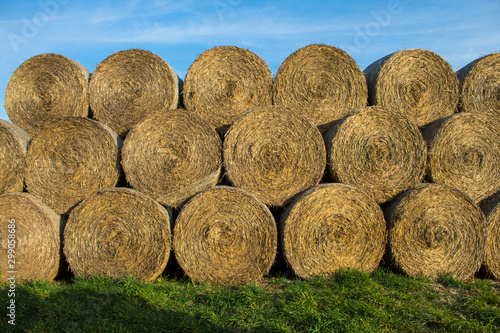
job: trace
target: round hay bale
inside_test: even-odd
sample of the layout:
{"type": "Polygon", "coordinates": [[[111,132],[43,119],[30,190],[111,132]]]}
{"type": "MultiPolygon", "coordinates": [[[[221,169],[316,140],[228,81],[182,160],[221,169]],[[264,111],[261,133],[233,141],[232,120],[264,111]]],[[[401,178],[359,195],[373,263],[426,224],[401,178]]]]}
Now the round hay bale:
{"type": "Polygon", "coordinates": [[[90,118],[68,117],[54,122],[38,133],[32,140],[28,148],[26,160],[27,166],[26,185],[29,192],[40,199],[59,214],[64,214],[76,204],[95,191],[116,186],[120,178],[121,172],[119,158],[119,151],[122,144],[121,139],[106,126],[90,118]]]}
{"type": "Polygon", "coordinates": [[[484,263],[484,267],[489,274],[493,275],[496,279],[500,280],[500,192],[497,192],[496,194],[490,197],[482,203],[481,207],[486,215],[487,221],[487,233],[485,249],[486,255],[484,263]]]}
{"type": "Polygon", "coordinates": [[[266,205],[275,206],[281,206],[298,193],[318,184],[322,177],[326,163],[326,152],[324,142],[318,129],[304,116],[287,107],[281,106],[264,106],[246,113],[233,124],[227,133],[223,145],[223,157],[225,169],[232,184],[253,194],[266,205]]]}
{"type": "Polygon", "coordinates": [[[186,274],[194,281],[208,281],[214,283],[239,285],[261,280],[264,275],[268,273],[275,259],[277,248],[277,229],[274,218],[269,209],[252,195],[240,189],[224,186],[218,186],[197,194],[184,205],[176,220],[173,236],[174,250],[177,261],[186,274]]]}
{"type": "Polygon", "coordinates": [[[385,251],[385,237],[386,225],[383,213],[379,205],[370,197],[360,190],[352,186],[341,184],[322,184],[308,190],[296,198],[288,208],[280,221],[281,225],[281,244],[285,259],[297,276],[307,279],[319,275],[331,276],[340,269],[355,269],[372,273],[378,266],[385,251]]]}
{"type": "Polygon", "coordinates": [[[38,199],[26,193],[9,193],[0,196],[0,242],[1,246],[0,257],[1,282],[6,282],[11,275],[15,275],[15,282],[37,279],[53,280],[57,276],[60,265],[60,241],[63,222],[58,215],[38,199]]]}
{"type": "Polygon", "coordinates": [[[306,116],[323,131],[332,123],[342,118],[353,110],[366,106],[368,101],[368,90],[366,80],[362,71],[348,53],[334,46],[326,45],[311,44],[292,53],[280,66],[274,80],[273,87],[273,103],[277,105],[285,105],[297,110],[306,116]]]}
{"type": "Polygon", "coordinates": [[[64,253],[71,270],[76,276],[104,275],[110,277],[121,277],[132,275],[139,279],[146,281],[153,281],[161,275],[167,266],[171,250],[171,216],[167,210],[151,198],[135,190],[127,188],[113,188],[96,192],[80,203],[69,215],[64,232],[64,253]]]}
{"type": "Polygon", "coordinates": [[[89,112],[88,93],[88,83],[90,71],[78,63],[60,54],[47,53],[35,56],[27,60],[16,69],[7,86],[5,98],[5,108],[11,121],[33,136],[53,120],[63,117],[72,116],[87,117],[89,112]]]}
{"type": "Polygon", "coordinates": [[[222,160],[222,142],[216,131],[199,116],[186,110],[179,109],[169,111],[159,112],[147,118],[133,128],[126,137],[122,151],[122,164],[127,180],[132,187],[146,194],[159,201],[163,205],[167,205],[176,208],[187,199],[196,193],[216,185],[220,176],[222,160]]]}
{"type": "Polygon", "coordinates": [[[457,71],[457,75],[460,81],[460,106],[462,111],[469,112],[489,112],[495,114],[498,118],[500,115],[500,53],[496,52],[482,57],[470,63],[457,71]]]}
{"type": "Polygon", "coordinates": [[[428,176],[432,182],[446,184],[457,188],[466,194],[477,203],[500,190],[500,124],[494,116],[488,114],[476,112],[472,113],[459,113],[433,125],[425,130],[423,134],[429,145],[428,176]]]}
{"type": "Polygon", "coordinates": [[[24,188],[24,183],[26,171],[26,162],[25,160],[27,148],[31,138],[24,130],[17,126],[4,120],[0,119],[0,194],[16,192],[22,192],[24,188]]]}
{"type": "Polygon", "coordinates": [[[370,104],[384,106],[407,115],[410,119],[420,127],[455,113],[459,97],[459,85],[457,77],[451,66],[441,57],[431,51],[420,49],[407,49],[390,54],[369,65],[364,71],[368,84],[370,104]]]}
{"type": "Polygon", "coordinates": [[[267,64],[256,54],[247,49],[233,46],[218,46],[203,52],[193,63],[188,70],[183,88],[183,99],[186,109],[194,111],[207,121],[220,132],[224,132],[240,115],[256,107],[272,104],[272,74],[267,64]]]}
{"type": "Polygon", "coordinates": [[[418,184],[423,180],[425,174],[426,158],[427,151],[426,144],[418,128],[405,115],[377,106],[371,106],[354,111],[329,130],[325,137],[328,155],[327,171],[330,177],[336,181],[358,187],[370,194],[379,203],[383,203],[391,199],[397,194],[418,184]]]}
{"type": "Polygon", "coordinates": [[[458,279],[469,280],[480,268],[485,256],[486,221],[484,215],[478,206],[469,198],[457,189],[442,184],[424,184],[403,193],[386,210],[386,219],[388,223],[388,242],[387,261],[403,272],[412,277],[420,275],[432,278],[436,278],[444,274],[449,274],[458,279]]]}
{"type": "Polygon", "coordinates": [[[160,57],[149,51],[138,49],[132,49],[114,53],[100,63],[92,75],[89,84],[89,97],[90,107],[94,118],[108,126],[121,136],[125,136],[128,130],[148,115],[157,111],[177,108],[179,102],[180,86],[182,82],[172,68],[160,57]]]}

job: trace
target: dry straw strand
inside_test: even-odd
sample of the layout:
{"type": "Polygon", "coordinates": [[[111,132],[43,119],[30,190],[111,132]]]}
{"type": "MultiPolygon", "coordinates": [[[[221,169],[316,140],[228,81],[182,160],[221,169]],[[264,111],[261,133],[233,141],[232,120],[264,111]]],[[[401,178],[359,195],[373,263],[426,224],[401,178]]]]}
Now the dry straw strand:
{"type": "Polygon", "coordinates": [[[273,104],[289,106],[307,116],[315,125],[320,127],[322,131],[334,122],[342,118],[351,111],[366,106],[368,101],[368,90],[366,80],[362,71],[348,53],[334,46],[318,44],[311,44],[292,53],[280,66],[274,80],[273,87],[273,104]]]}
{"type": "Polygon", "coordinates": [[[332,127],[325,135],[325,140],[328,156],[327,170],[331,178],[336,181],[356,186],[373,196],[378,203],[383,203],[391,199],[399,193],[421,183],[425,175],[427,152],[426,144],[417,126],[411,122],[409,118],[400,113],[378,106],[370,106],[352,112],[346,117],[332,127]]]}
{"type": "Polygon", "coordinates": [[[161,275],[167,266],[171,250],[171,217],[168,211],[153,199],[135,190],[127,188],[110,188],[93,194],[79,204],[69,215],[64,232],[64,253],[71,270],[76,276],[103,275],[110,277],[120,277],[132,275],[139,279],[146,281],[153,281],[161,275]]]}
{"type": "Polygon", "coordinates": [[[386,209],[386,219],[388,223],[388,242],[387,261],[403,272],[412,277],[421,275],[432,278],[436,278],[444,274],[449,274],[458,279],[463,280],[470,280],[480,268],[485,256],[486,219],[479,207],[469,198],[457,189],[442,184],[424,184],[401,194],[393,204],[386,209]]]}
{"type": "Polygon", "coordinates": [[[500,192],[498,192],[482,202],[481,207],[486,215],[487,219],[487,233],[485,249],[486,253],[484,264],[484,266],[487,272],[492,275],[498,280],[500,280],[500,192]]]}
{"type": "Polygon", "coordinates": [[[457,75],[460,81],[460,105],[462,111],[469,112],[488,112],[494,114],[497,118],[500,114],[500,53],[496,52],[482,57],[473,61],[457,71],[457,75]]]}
{"type": "Polygon", "coordinates": [[[128,130],[138,123],[148,115],[161,110],[178,108],[180,89],[182,82],[174,71],[165,60],[149,51],[138,49],[115,52],[100,63],[92,75],[89,84],[89,97],[90,107],[94,118],[107,125],[123,138],[127,134],[128,130]]]}
{"type": "Polygon", "coordinates": [[[0,260],[1,281],[5,282],[7,278],[11,276],[13,270],[16,282],[37,279],[53,280],[57,276],[60,265],[60,241],[63,222],[60,217],[46,205],[36,198],[26,193],[8,193],[0,196],[0,241],[1,245],[0,260]],[[14,260],[9,255],[9,249],[14,250],[14,260]],[[12,234],[8,230],[15,230],[12,234]],[[15,234],[15,238],[8,237],[15,234]],[[14,242],[8,243],[12,238],[14,242]]]}
{"type": "Polygon", "coordinates": [[[368,83],[370,105],[380,105],[407,115],[410,119],[420,127],[452,114],[456,111],[459,97],[459,85],[457,77],[451,66],[441,57],[432,51],[420,49],[407,49],[390,54],[378,60],[367,67],[364,72],[368,83]]]}
{"type": "Polygon", "coordinates": [[[17,126],[4,120],[0,119],[0,195],[6,193],[19,192],[23,192],[26,170],[26,151],[31,138],[24,130],[17,126]]]}
{"type": "Polygon", "coordinates": [[[59,214],[64,214],[76,204],[95,191],[106,188],[116,186],[120,178],[121,172],[119,157],[122,142],[120,138],[106,126],[94,120],[78,117],[69,117],[55,121],[38,133],[32,140],[28,148],[26,160],[27,168],[26,185],[29,192],[40,199],[59,214]]]}
{"type": "Polygon", "coordinates": [[[145,193],[157,200],[162,204],[176,208],[187,199],[196,193],[216,185],[219,179],[222,161],[222,142],[218,134],[209,124],[196,114],[181,109],[155,113],[134,127],[126,137],[122,151],[122,164],[127,180],[132,187],[145,193]]]}
{"type": "Polygon", "coordinates": [[[319,275],[329,276],[341,269],[355,269],[372,273],[378,266],[385,251],[385,237],[386,225],[382,210],[376,202],[362,191],[352,186],[341,184],[321,184],[306,191],[297,197],[287,209],[280,221],[281,225],[281,245],[287,262],[297,276],[307,279],[319,275]]]}
{"type": "Polygon", "coordinates": [[[5,107],[8,115],[12,122],[20,127],[33,136],[53,120],[63,117],[72,116],[88,116],[89,109],[88,94],[88,83],[90,72],[80,64],[73,60],[58,54],[48,53],[35,56],[22,63],[15,71],[7,85],[5,99],[5,107]]]}
{"type": "Polygon", "coordinates": [[[322,177],[326,163],[326,150],[320,131],[303,115],[287,107],[281,106],[263,106],[250,111],[239,118],[230,128],[226,135],[223,145],[223,157],[225,169],[232,184],[253,194],[266,205],[275,206],[281,206],[290,200],[296,194],[318,184],[322,177]]]}
{"type": "Polygon", "coordinates": [[[465,193],[477,203],[500,190],[500,124],[495,116],[485,113],[473,112],[475,113],[459,113],[434,124],[426,129],[423,134],[429,145],[428,174],[431,181],[433,182],[446,184],[457,188],[465,193]]]}
{"type": "Polygon", "coordinates": [[[186,108],[195,112],[207,121],[220,132],[224,132],[239,116],[248,111],[257,107],[272,104],[272,74],[268,66],[258,55],[247,49],[233,46],[217,46],[202,53],[193,63],[187,72],[183,89],[183,100],[186,108]]]}
{"type": "Polygon", "coordinates": [[[174,250],[177,261],[186,274],[194,281],[207,281],[213,283],[239,285],[258,281],[268,273],[275,259],[277,247],[277,230],[275,221],[269,209],[254,196],[240,189],[224,186],[218,186],[197,194],[184,205],[176,221],[173,234],[174,244],[174,250]]]}

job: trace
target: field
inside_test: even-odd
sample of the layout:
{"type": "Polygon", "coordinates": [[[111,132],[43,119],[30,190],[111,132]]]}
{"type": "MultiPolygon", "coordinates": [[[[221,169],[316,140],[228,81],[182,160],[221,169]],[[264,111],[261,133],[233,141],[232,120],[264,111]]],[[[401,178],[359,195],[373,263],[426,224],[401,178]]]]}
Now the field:
{"type": "Polygon", "coordinates": [[[317,278],[307,281],[297,279],[282,273],[268,277],[261,283],[242,286],[221,286],[192,282],[176,273],[166,276],[153,283],[144,283],[132,278],[114,279],[95,277],[91,278],[65,279],[50,283],[41,281],[18,284],[16,288],[16,326],[7,323],[8,286],[4,284],[0,291],[0,299],[3,310],[0,331],[41,332],[500,332],[500,282],[480,277],[467,284],[445,276],[435,281],[424,278],[412,279],[381,267],[371,275],[354,271],[343,271],[331,278],[317,278]]]}

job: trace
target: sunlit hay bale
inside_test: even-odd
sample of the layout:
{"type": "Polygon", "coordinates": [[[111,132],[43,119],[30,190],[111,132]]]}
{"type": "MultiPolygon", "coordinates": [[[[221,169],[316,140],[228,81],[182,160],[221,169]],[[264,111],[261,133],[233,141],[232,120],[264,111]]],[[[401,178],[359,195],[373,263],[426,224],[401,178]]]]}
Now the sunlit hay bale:
{"type": "Polygon", "coordinates": [[[286,261],[297,276],[307,279],[319,275],[331,276],[340,269],[354,269],[372,273],[378,266],[386,249],[385,238],[386,225],[382,210],[374,200],[363,192],[352,186],[341,184],[323,184],[314,187],[299,195],[287,209],[280,221],[281,225],[281,244],[286,261]]]}
{"type": "Polygon", "coordinates": [[[90,72],[80,64],[64,56],[57,54],[48,53],[35,56],[27,60],[16,69],[7,86],[5,98],[5,108],[11,121],[33,136],[40,130],[53,120],[61,117],[74,116],[87,117],[89,112],[88,93],[88,82],[90,72]]]}
{"type": "Polygon", "coordinates": [[[332,179],[339,182],[356,186],[370,194],[379,203],[383,203],[391,199],[397,194],[422,182],[425,174],[427,148],[418,127],[402,114],[377,106],[370,106],[355,111],[333,126],[324,137],[328,153],[327,166],[328,173],[332,179]]]}
{"type": "Polygon", "coordinates": [[[486,112],[493,113],[498,118],[500,115],[500,53],[496,52],[482,57],[466,65],[456,73],[460,81],[460,91],[461,95],[460,104],[461,110],[468,112],[486,112]]]}
{"type": "Polygon", "coordinates": [[[46,205],[36,198],[26,193],[11,193],[0,195],[0,265],[1,281],[5,282],[14,274],[16,283],[27,280],[40,279],[52,280],[57,276],[60,265],[60,239],[63,223],[60,217],[46,205]]]}
{"type": "Polygon", "coordinates": [[[496,117],[488,114],[476,112],[472,113],[462,113],[456,114],[442,121],[437,122],[423,132],[424,137],[429,145],[428,174],[432,182],[446,184],[457,188],[466,194],[477,203],[500,190],[500,124],[496,117]]]}
{"type": "Polygon", "coordinates": [[[114,53],[102,61],[97,67],[91,77],[89,85],[89,97],[90,107],[94,118],[107,125],[122,137],[126,135],[128,130],[148,115],[157,111],[178,108],[181,81],[171,67],[160,57],[149,51],[138,49],[132,49],[114,53]]]}
{"type": "Polygon", "coordinates": [[[500,192],[497,193],[482,202],[481,207],[486,216],[488,225],[485,249],[486,253],[484,264],[486,271],[500,281],[500,192]]]}
{"type": "Polygon", "coordinates": [[[165,269],[170,256],[171,248],[171,217],[169,212],[152,198],[135,190],[127,188],[113,188],[96,192],[80,203],[69,215],[64,232],[64,253],[70,268],[76,277],[83,276],[94,276],[122,277],[130,275],[145,281],[152,281],[159,277],[165,269]]]}
{"type": "Polygon", "coordinates": [[[368,101],[368,91],[365,77],[359,67],[349,54],[338,48],[328,45],[311,44],[292,53],[280,66],[274,80],[273,89],[273,103],[277,105],[285,105],[300,112],[306,116],[323,131],[333,122],[342,118],[351,111],[366,106],[368,101]]]}
{"type": "Polygon", "coordinates": [[[127,180],[132,187],[158,200],[161,204],[173,207],[177,207],[187,199],[196,193],[216,185],[221,171],[222,157],[222,142],[216,131],[199,116],[186,110],[179,109],[169,111],[159,112],[147,118],[133,128],[126,137],[122,151],[122,164],[127,180]]]}
{"type": "Polygon", "coordinates": [[[364,70],[368,84],[370,105],[380,105],[407,115],[419,128],[438,119],[451,115],[455,112],[459,98],[458,81],[457,77],[451,66],[440,56],[430,51],[421,49],[407,49],[390,54],[373,63],[364,70]]]}
{"type": "Polygon", "coordinates": [[[469,198],[457,189],[442,184],[423,184],[402,194],[385,211],[388,224],[388,247],[386,260],[396,268],[412,277],[421,275],[435,279],[441,275],[449,275],[461,280],[469,280],[480,268],[485,256],[486,219],[478,206],[469,198]]]}
{"type": "Polygon", "coordinates": [[[69,117],[55,121],[39,132],[32,140],[28,148],[26,160],[27,166],[26,184],[28,192],[39,198],[57,213],[64,214],[76,204],[95,191],[115,186],[119,180],[121,172],[119,157],[119,152],[122,143],[120,138],[106,126],[94,120],[78,117],[69,117]]]}
{"type": "Polygon", "coordinates": [[[0,194],[16,192],[22,192],[24,188],[24,183],[26,171],[26,155],[27,147],[31,138],[24,130],[17,126],[4,120],[0,119],[0,194]]]}
{"type": "Polygon", "coordinates": [[[224,186],[218,186],[197,194],[184,205],[176,221],[173,234],[174,250],[177,261],[188,277],[195,281],[206,281],[219,284],[226,284],[239,285],[258,281],[268,273],[275,259],[277,248],[277,229],[275,221],[269,209],[254,196],[240,189],[224,186]]]}
{"type": "Polygon", "coordinates": [[[207,121],[220,132],[225,132],[230,125],[242,114],[256,107],[272,104],[272,74],[267,64],[256,54],[247,49],[233,46],[217,46],[202,53],[193,63],[187,72],[183,89],[183,99],[186,109],[194,111],[207,121]]]}
{"type": "Polygon", "coordinates": [[[223,146],[223,157],[225,169],[232,184],[253,194],[266,205],[273,206],[282,206],[294,196],[300,192],[318,184],[322,177],[326,163],[326,150],[320,131],[304,116],[284,106],[264,106],[253,110],[243,115],[234,123],[226,134],[223,146]]]}

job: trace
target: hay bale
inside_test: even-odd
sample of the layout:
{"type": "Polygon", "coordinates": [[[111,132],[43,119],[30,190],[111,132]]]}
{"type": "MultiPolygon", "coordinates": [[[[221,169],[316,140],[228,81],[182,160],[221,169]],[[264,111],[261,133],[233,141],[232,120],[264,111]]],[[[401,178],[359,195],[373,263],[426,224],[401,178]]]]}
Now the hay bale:
{"type": "Polygon", "coordinates": [[[28,144],[31,138],[24,130],[17,126],[4,120],[0,119],[0,194],[16,192],[22,192],[24,188],[24,182],[26,170],[26,153],[28,144]]]}
{"type": "Polygon", "coordinates": [[[349,54],[338,48],[328,45],[311,44],[292,53],[280,66],[274,80],[273,87],[273,103],[277,105],[285,105],[297,110],[306,116],[317,126],[322,130],[343,117],[353,110],[366,106],[368,101],[368,91],[365,77],[359,67],[349,54]]]}
{"type": "Polygon", "coordinates": [[[182,82],[172,68],[160,57],[149,51],[137,49],[132,49],[114,53],[100,63],[92,75],[89,84],[89,101],[93,117],[108,126],[121,136],[125,136],[128,130],[148,115],[157,111],[177,108],[179,100],[180,87],[182,82]]]}
{"type": "Polygon", "coordinates": [[[29,192],[40,199],[59,214],[64,214],[76,204],[95,191],[106,188],[115,186],[119,180],[121,172],[119,158],[119,152],[122,143],[120,138],[106,126],[90,118],[68,117],[53,122],[34,137],[28,148],[26,160],[27,166],[26,185],[29,192]]]}
{"type": "Polygon", "coordinates": [[[500,124],[496,118],[489,114],[475,112],[473,113],[462,113],[456,114],[440,122],[435,123],[423,132],[424,137],[429,145],[428,174],[430,181],[449,185],[457,188],[465,193],[477,203],[500,190],[499,176],[500,172],[500,124]]]}
{"type": "Polygon", "coordinates": [[[485,249],[485,257],[484,266],[487,272],[500,281],[500,192],[497,193],[482,202],[481,207],[487,218],[487,233],[485,249]]]}
{"type": "Polygon", "coordinates": [[[5,282],[8,277],[15,275],[15,282],[37,279],[53,280],[57,276],[60,265],[60,238],[63,222],[58,215],[38,199],[26,193],[11,193],[0,195],[0,242],[1,246],[0,257],[0,265],[1,281],[5,282]]]}
{"type": "Polygon", "coordinates": [[[176,207],[196,193],[216,185],[220,175],[222,160],[222,142],[216,131],[199,116],[186,110],[180,109],[156,113],[135,126],[126,137],[122,151],[122,164],[127,180],[132,187],[158,200],[161,204],[176,207]]]}
{"type": "Polygon", "coordinates": [[[176,220],[173,236],[174,250],[177,261],[186,274],[194,281],[205,281],[221,284],[245,284],[261,280],[264,275],[268,273],[274,261],[277,248],[277,230],[274,218],[269,209],[254,196],[240,189],[224,186],[218,186],[197,194],[184,205],[176,220]]]}
{"type": "Polygon", "coordinates": [[[480,268],[485,256],[486,221],[484,215],[478,206],[469,198],[457,189],[442,184],[424,184],[403,193],[385,211],[388,224],[388,248],[386,260],[396,268],[412,277],[420,275],[432,278],[436,278],[443,274],[449,274],[458,279],[469,280],[480,268]]]}
{"type": "Polygon", "coordinates": [[[193,63],[188,70],[183,89],[183,99],[186,109],[194,111],[207,121],[220,132],[224,132],[240,115],[256,107],[272,104],[272,74],[267,64],[256,54],[247,49],[233,46],[218,46],[203,52],[193,63]]]}
{"type": "Polygon", "coordinates": [[[317,275],[325,275],[330,276],[340,269],[355,269],[372,273],[378,266],[385,251],[385,237],[386,225],[382,210],[376,202],[362,191],[352,186],[341,184],[323,184],[314,187],[303,193],[294,200],[280,220],[281,226],[281,244],[285,259],[297,276],[307,279],[317,275]]]}
{"type": "Polygon", "coordinates": [[[167,210],[151,198],[135,190],[127,188],[112,188],[96,192],[84,200],[70,213],[64,232],[64,253],[71,270],[77,276],[104,275],[110,277],[120,277],[132,275],[139,279],[146,281],[152,281],[162,274],[166,267],[170,256],[171,246],[171,216],[167,210]]]}
{"type": "Polygon", "coordinates": [[[325,137],[328,156],[327,170],[329,175],[333,180],[358,187],[370,194],[379,203],[386,202],[399,193],[420,183],[425,175],[426,157],[426,145],[418,128],[405,115],[377,106],[371,106],[354,111],[329,130],[325,137]]]}
{"type": "Polygon", "coordinates": [[[407,115],[419,127],[453,114],[456,109],[459,96],[457,76],[450,65],[438,55],[430,51],[421,49],[407,49],[390,54],[378,60],[367,67],[364,72],[368,83],[370,105],[377,105],[384,106],[407,115]]]}
{"type": "Polygon", "coordinates": [[[298,193],[320,183],[326,164],[326,154],[325,147],[320,131],[306,117],[285,106],[264,106],[246,113],[233,124],[227,133],[223,145],[223,158],[228,177],[232,184],[253,194],[266,205],[275,206],[281,206],[298,193]]]}
{"type": "Polygon", "coordinates": [[[35,56],[27,60],[16,69],[7,86],[5,98],[5,108],[11,121],[33,136],[53,120],[63,117],[72,116],[88,116],[89,109],[88,96],[88,83],[90,71],[78,63],[60,54],[47,53],[35,56]]]}
{"type": "Polygon", "coordinates": [[[456,72],[460,82],[460,106],[462,111],[469,112],[486,112],[493,113],[498,118],[500,115],[500,53],[496,52],[482,57],[473,61],[456,72]]]}

